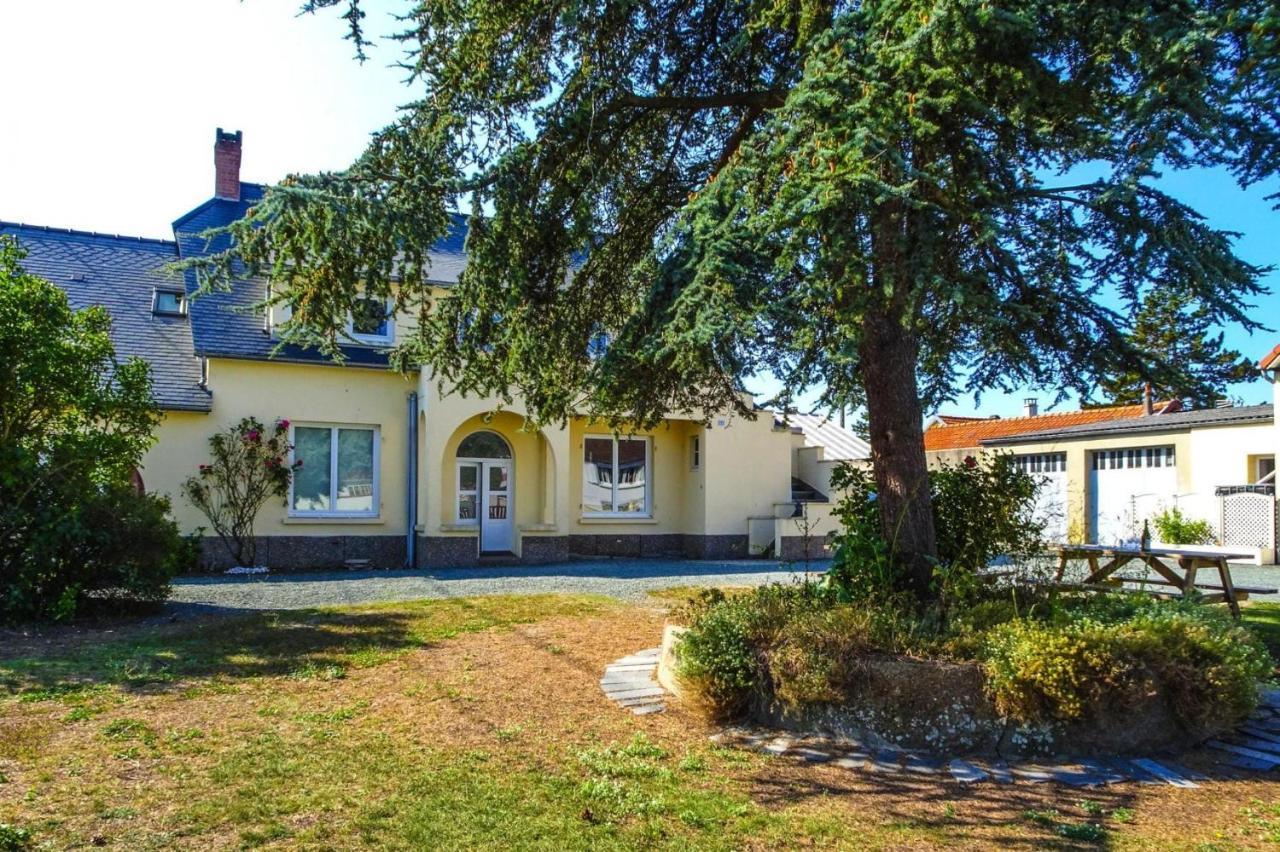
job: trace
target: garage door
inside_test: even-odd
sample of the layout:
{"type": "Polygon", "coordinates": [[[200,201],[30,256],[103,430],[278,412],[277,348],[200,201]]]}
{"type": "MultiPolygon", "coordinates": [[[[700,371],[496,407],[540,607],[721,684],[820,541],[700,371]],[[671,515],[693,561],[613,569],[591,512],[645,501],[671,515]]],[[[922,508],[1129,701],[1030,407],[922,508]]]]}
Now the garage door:
{"type": "Polygon", "coordinates": [[[1065,452],[1015,455],[1014,462],[1017,467],[1034,478],[1039,486],[1034,514],[1037,520],[1044,525],[1043,537],[1046,542],[1052,543],[1065,542],[1067,538],[1067,481],[1065,452]]]}
{"type": "Polygon", "coordinates": [[[1175,453],[1171,445],[1098,451],[1093,453],[1089,481],[1090,541],[1102,544],[1136,543],[1140,539],[1143,523],[1165,507],[1173,504],[1177,493],[1177,477],[1175,453]]]}

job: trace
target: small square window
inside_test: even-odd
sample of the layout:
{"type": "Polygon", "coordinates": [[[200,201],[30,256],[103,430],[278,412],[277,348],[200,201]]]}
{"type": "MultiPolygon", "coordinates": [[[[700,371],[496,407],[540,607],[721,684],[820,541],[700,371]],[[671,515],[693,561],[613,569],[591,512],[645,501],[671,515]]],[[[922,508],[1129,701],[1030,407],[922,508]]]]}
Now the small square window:
{"type": "Polygon", "coordinates": [[[154,293],[153,308],[153,313],[163,315],[171,315],[180,316],[186,314],[186,302],[185,295],[182,291],[156,289],[154,293]]]}
{"type": "Polygon", "coordinates": [[[389,343],[393,337],[391,308],[386,301],[369,296],[356,300],[348,330],[352,337],[358,341],[366,343],[389,343]]]}

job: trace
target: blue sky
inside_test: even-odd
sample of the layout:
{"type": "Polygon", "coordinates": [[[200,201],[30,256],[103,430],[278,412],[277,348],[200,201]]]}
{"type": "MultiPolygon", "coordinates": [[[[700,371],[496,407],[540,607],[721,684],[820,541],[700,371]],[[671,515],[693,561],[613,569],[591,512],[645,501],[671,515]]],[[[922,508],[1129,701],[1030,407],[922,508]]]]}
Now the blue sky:
{"type": "MultiPolygon", "coordinates": [[[[108,4],[100,0],[46,0],[6,5],[0,37],[0,80],[5,80],[4,125],[0,138],[0,219],[143,236],[169,237],[171,220],[211,196],[214,128],[245,131],[242,177],[268,183],[291,173],[343,168],[361,151],[370,133],[392,120],[397,106],[412,98],[401,71],[389,67],[399,47],[384,44],[364,66],[355,63],[340,20],[335,15],[297,16],[299,0],[136,0],[108,4]]],[[[1204,214],[1215,227],[1241,232],[1238,253],[1257,265],[1280,265],[1280,215],[1263,196],[1280,190],[1280,182],[1242,192],[1229,177],[1212,171],[1167,175],[1163,187],[1204,214]]],[[[1229,327],[1226,342],[1255,359],[1280,341],[1280,331],[1249,334],[1229,327]]],[[[980,410],[983,414],[1017,415],[1026,395],[1050,399],[1052,392],[1030,390],[1007,395],[984,394],[980,410]]],[[[396,4],[376,1],[369,4],[369,33],[385,34],[395,27],[385,13],[396,4]]],[[[1255,316],[1280,329],[1280,293],[1259,299],[1255,316]]],[[[1247,403],[1269,401],[1269,388],[1256,382],[1233,387],[1230,392],[1247,403]]],[[[944,409],[958,414],[980,411],[972,399],[962,399],[944,409]]],[[[1272,290],[1280,289],[1280,273],[1267,277],[1272,290]]]]}

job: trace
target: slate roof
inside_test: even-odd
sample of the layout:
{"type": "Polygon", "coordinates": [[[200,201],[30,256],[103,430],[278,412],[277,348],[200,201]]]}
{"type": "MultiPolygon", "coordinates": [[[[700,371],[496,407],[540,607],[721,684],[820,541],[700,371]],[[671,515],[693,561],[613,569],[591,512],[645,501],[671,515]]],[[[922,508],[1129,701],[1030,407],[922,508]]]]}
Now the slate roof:
{"type": "MultiPolygon", "coordinates": [[[[195,350],[199,355],[257,360],[270,360],[300,363],[335,363],[319,351],[290,344],[282,347],[269,333],[261,312],[252,308],[265,296],[266,282],[262,279],[244,279],[233,282],[230,292],[212,292],[190,301],[195,350]]],[[[213,241],[201,235],[207,230],[224,226],[244,216],[252,205],[261,200],[265,190],[262,185],[242,182],[240,201],[212,198],[175,221],[173,226],[180,257],[187,258],[223,250],[227,244],[227,237],[220,237],[213,241]]],[[[455,213],[449,232],[437,245],[432,258],[431,279],[446,286],[456,283],[465,263],[463,249],[466,233],[466,218],[455,213]]],[[[387,352],[368,346],[342,345],[345,366],[386,368],[388,364],[387,352]]],[[[186,282],[188,293],[194,293],[196,286],[194,275],[188,274],[186,282]]]]}
{"type": "Polygon", "coordinates": [[[1031,416],[1005,418],[969,419],[945,415],[941,416],[941,421],[924,430],[924,442],[926,451],[976,448],[996,439],[1009,438],[1028,433],[1035,433],[1137,416],[1143,413],[1143,405],[1136,405],[1100,407],[1067,412],[1053,412],[1031,416]]]}
{"type": "MultiPolygon", "coordinates": [[[[279,342],[271,337],[262,313],[254,308],[265,296],[266,283],[263,279],[234,280],[229,291],[216,291],[189,300],[195,353],[199,355],[256,360],[333,363],[319,351],[294,345],[277,348],[279,342]]],[[[201,235],[210,229],[224,226],[244,216],[252,205],[261,200],[265,188],[261,185],[242,182],[240,201],[213,197],[173,222],[179,257],[187,258],[224,250],[229,239],[221,236],[212,241],[201,235]]],[[[359,346],[342,346],[347,366],[386,368],[388,355],[374,348],[359,346]]],[[[197,287],[194,274],[188,272],[185,283],[188,293],[193,294],[197,287]]]]}
{"type": "Polygon", "coordinates": [[[984,440],[983,445],[1002,445],[1050,440],[1155,432],[1182,431],[1187,429],[1269,422],[1274,420],[1273,406],[1269,404],[1173,412],[1159,415],[1137,416],[1100,422],[1088,423],[1067,428],[1025,433],[1014,436],[984,440]]]}
{"type": "Polygon", "coordinates": [[[152,309],[154,288],[182,289],[182,282],[166,274],[165,267],[177,257],[174,242],[0,222],[0,234],[13,235],[28,254],[21,264],[29,272],[53,282],[67,293],[70,305],[78,309],[93,305],[103,305],[112,318],[111,336],[118,358],[140,357],[151,364],[154,400],[161,409],[210,411],[212,397],[200,384],[201,370],[193,349],[192,328],[187,317],[153,315],[152,309]]]}
{"type": "Polygon", "coordinates": [[[799,428],[805,437],[805,446],[818,446],[823,448],[823,459],[828,460],[864,460],[870,458],[870,448],[868,443],[857,434],[833,421],[825,415],[790,413],[776,415],[775,419],[784,424],[799,428]]]}

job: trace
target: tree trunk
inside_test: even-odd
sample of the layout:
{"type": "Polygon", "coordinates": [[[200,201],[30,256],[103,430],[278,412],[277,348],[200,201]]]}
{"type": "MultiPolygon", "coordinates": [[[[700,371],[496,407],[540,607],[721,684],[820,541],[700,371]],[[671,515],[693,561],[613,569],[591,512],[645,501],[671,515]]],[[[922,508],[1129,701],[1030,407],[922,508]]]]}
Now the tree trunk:
{"type": "Polygon", "coordinates": [[[881,314],[865,318],[860,353],[860,367],[866,398],[872,463],[883,533],[894,559],[903,572],[903,583],[922,600],[928,598],[936,556],[936,538],[923,442],[922,416],[916,376],[918,342],[897,322],[881,314]]]}

